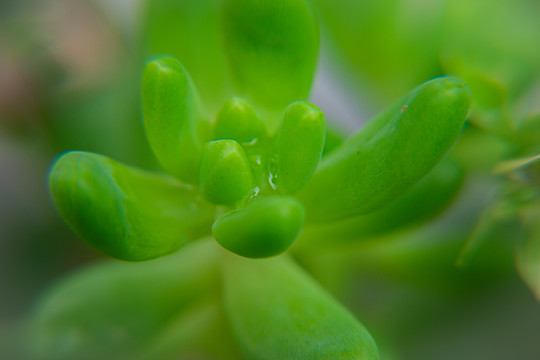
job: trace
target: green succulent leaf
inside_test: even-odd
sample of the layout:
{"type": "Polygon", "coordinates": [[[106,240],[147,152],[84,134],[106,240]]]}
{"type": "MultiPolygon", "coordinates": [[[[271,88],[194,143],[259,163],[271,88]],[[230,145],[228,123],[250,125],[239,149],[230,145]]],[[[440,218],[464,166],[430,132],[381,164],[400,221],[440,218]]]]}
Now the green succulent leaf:
{"type": "Polygon", "coordinates": [[[373,120],[363,129],[349,139],[339,148],[324,158],[315,174],[298,195],[306,207],[308,221],[328,221],[371,212],[387,204],[404,192],[431,170],[448,150],[459,136],[469,111],[471,100],[470,89],[461,81],[452,77],[442,77],[428,81],[415,89],[373,120]]]}
{"type": "Polygon", "coordinates": [[[456,162],[444,158],[433,170],[396,200],[379,210],[363,215],[356,216],[331,223],[315,224],[303,230],[302,237],[306,240],[304,245],[308,246],[318,239],[327,244],[342,241],[354,241],[384,234],[406,227],[422,224],[434,218],[445,210],[455,198],[462,186],[464,175],[462,167],[456,162]]]}
{"type": "Polygon", "coordinates": [[[216,140],[207,143],[203,150],[201,161],[199,177],[200,187],[202,194],[210,201],[216,204],[223,205],[234,205],[251,194],[254,194],[255,186],[249,162],[245,153],[241,145],[237,142],[233,140],[216,140]]]}
{"type": "Polygon", "coordinates": [[[218,110],[227,97],[232,95],[232,85],[229,78],[225,56],[222,50],[219,23],[219,5],[221,0],[192,1],[188,0],[152,0],[143,2],[143,8],[140,12],[142,19],[142,23],[140,37],[145,57],[168,54],[180,59],[183,65],[188,69],[201,95],[205,102],[205,106],[211,107],[213,111],[218,110]]]}
{"type": "Polygon", "coordinates": [[[266,0],[260,1],[236,0],[226,0],[222,6],[221,13],[225,51],[229,62],[234,83],[238,92],[256,103],[271,109],[280,111],[293,101],[308,98],[317,58],[319,39],[318,27],[314,13],[305,0],[266,0]]]}
{"type": "Polygon", "coordinates": [[[175,57],[163,56],[147,63],[143,72],[142,83],[142,94],[144,121],[146,133],[150,144],[157,158],[167,172],[188,183],[196,183],[200,156],[201,141],[205,135],[207,124],[202,119],[198,96],[189,75],[181,63],[175,57]]]}
{"type": "Polygon", "coordinates": [[[280,187],[282,187],[289,193],[293,193],[297,191],[307,182],[314,172],[320,161],[324,147],[326,128],[325,118],[323,112],[317,107],[305,101],[292,102],[285,111],[280,129],[278,133],[277,181],[280,187]]]}
{"type": "Polygon", "coordinates": [[[147,172],[123,165],[103,156],[91,153],[73,151],[63,155],[54,163],[49,176],[49,186],[53,201],[61,216],[80,238],[99,251],[110,256],[129,261],[140,261],[152,259],[174,252],[190,241],[207,233],[215,209],[210,205],[200,200],[189,187],[168,176],[147,172]]]}
{"type": "Polygon", "coordinates": [[[225,308],[230,320],[234,333],[250,359],[262,360],[287,359],[309,359],[372,360],[379,359],[378,349],[374,341],[366,329],[344,308],[289,259],[284,256],[272,259],[256,261],[234,257],[226,258],[223,267],[225,308]]]}
{"type": "Polygon", "coordinates": [[[263,138],[266,136],[266,129],[264,124],[260,118],[246,100],[239,97],[234,97],[223,106],[218,115],[214,128],[214,139],[233,139],[241,143],[248,143],[256,139],[263,138]]]}
{"type": "MultiPolygon", "coordinates": [[[[90,266],[74,273],[51,289],[38,304],[30,323],[29,349],[34,360],[59,360],[136,359],[141,349],[149,350],[149,345],[174,323],[191,316],[190,308],[215,292],[219,280],[215,264],[219,249],[213,241],[201,241],[189,245],[178,253],[155,261],[135,264],[107,261],[90,266]]],[[[180,345],[182,340],[179,335],[177,340],[180,345]]]]}
{"type": "Polygon", "coordinates": [[[278,196],[266,196],[255,198],[244,207],[229,212],[223,215],[215,221],[212,227],[212,233],[218,243],[228,250],[241,256],[252,258],[263,258],[277,255],[288,249],[301,230],[304,220],[304,210],[301,204],[294,198],[278,196]]]}

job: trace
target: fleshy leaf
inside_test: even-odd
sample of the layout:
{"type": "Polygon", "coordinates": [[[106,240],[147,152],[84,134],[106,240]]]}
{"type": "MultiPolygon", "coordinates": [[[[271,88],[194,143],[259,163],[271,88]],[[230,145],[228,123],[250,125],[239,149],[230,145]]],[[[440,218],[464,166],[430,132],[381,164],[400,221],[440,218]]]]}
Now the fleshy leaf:
{"type": "Polygon", "coordinates": [[[215,292],[218,281],[215,263],[218,249],[212,241],[201,241],[190,245],[177,254],[151,262],[132,264],[109,261],[96,264],[75,273],[52,288],[38,304],[30,324],[29,349],[34,360],[53,360],[136,359],[142,347],[147,349],[152,340],[168,328],[173,320],[187,315],[183,312],[215,292]]]}
{"type": "Polygon", "coordinates": [[[319,43],[318,27],[314,13],[305,0],[266,0],[260,1],[226,0],[221,11],[225,50],[237,91],[256,103],[271,109],[280,111],[293,101],[306,99],[309,93],[316,63],[319,43]]]}
{"type": "Polygon", "coordinates": [[[280,129],[278,133],[277,183],[289,193],[293,193],[297,191],[307,182],[314,172],[320,161],[325,141],[326,124],[323,112],[315,106],[307,102],[299,101],[289,105],[285,111],[280,129]]]}
{"type": "Polygon", "coordinates": [[[309,246],[316,238],[327,244],[333,244],[339,241],[355,241],[395,231],[401,228],[415,226],[426,222],[434,218],[446,209],[454,199],[461,188],[463,181],[463,170],[457,163],[449,160],[443,160],[433,170],[395,201],[379,210],[367,214],[344,219],[340,221],[313,225],[304,229],[302,236],[306,241],[304,245],[309,246]]]}
{"type": "Polygon", "coordinates": [[[256,261],[233,257],[226,258],[223,267],[225,308],[230,320],[234,333],[250,359],[265,360],[284,359],[307,359],[374,360],[379,359],[378,349],[374,341],[366,329],[344,308],[289,259],[283,256],[273,259],[256,261]]]}
{"type": "Polygon", "coordinates": [[[63,218],[79,237],[96,249],[110,256],[129,261],[142,261],[162,256],[177,250],[188,242],[207,233],[213,214],[213,207],[199,199],[189,187],[168,176],[147,172],[123,165],[103,156],[86,152],[68,152],[60,157],[52,167],[49,177],[50,192],[56,207],[63,218]]]}
{"type": "Polygon", "coordinates": [[[166,171],[183,181],[189,183],[196,183],[200,156],[201,138],[204,138],[205,129],[208,125],[202,120],[198,97],[193,84],[187,72],[180,62],[173,57],[165,56],[146,63],[142,79],[142,94],[144,121],[146,133],[150,144],[157,158],[166,171]]]}
{"type": "Polygon", "coordinates": [[[287,250],[297,236],[301,229],[304,221],[304,210],[300,203],[294,198],[277,196],[265,196],[254,199],[244,207],[228,212],[216,220],[212,227],[212,233],[218,243],[228,250],[241,256],[252,258],[263,258],[277,255],[287,250]]]}
{"type": "Polygon", "coordinates": [[[241,143],[247,143],[259,138],[266,136],[266,132],[265,125],[246,100],[236,97],[226,103],[219,112],[214,129],[214,139],[233,139],[241,143]]]}
{"type": "Polygon", "coordinates": [[[201,95],[205,102],[205,106],[209,106],[216,112],[227,98],[232,95],[232,86],[228,74],[225,56],[222,49],[219,22],[219,5],[221,0],[190,1],[186,0],[152,0],[143,2],[141,12],[142,22],[140,37],[145,56],[154,56],[162,54],[169,54],[181,60],[182,64],[188,69],[201,95]]]}
{"type": "Polygon", "coordinates": [[[349,139],[339,148],[323,159],[317,171],[298,195],[306,207],[308,221],[327,221],[370,212],[387,204],[408,189],[434,167],[457,139],[462,129],[471,104],[471,92],[464,83],[454,77],[442,77],[428,81],[415,89],[373,120],[363,129],[349,139]]]}
{"type": "Polygon", "coordinates": [[[200,187],[202,194],[210,201],[216,204],[223,205],[234,205],[249,195],[254,193],[255,186],[248,159],[241,145],[233,140],[217,140],[207,143],[203,150],[201,161],[199,177],[200,187]]]}

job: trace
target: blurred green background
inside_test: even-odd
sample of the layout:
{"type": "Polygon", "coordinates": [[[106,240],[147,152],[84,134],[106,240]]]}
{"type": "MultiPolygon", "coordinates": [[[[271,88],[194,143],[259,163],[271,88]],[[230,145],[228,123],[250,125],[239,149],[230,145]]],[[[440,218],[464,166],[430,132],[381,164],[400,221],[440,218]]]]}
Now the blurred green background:
{"type": "MultiPolygon", "coordinates": [[[[360,128],[362,124],[408,90],[437,75],[454,74],[469,82],[476,97],[469,125],[451,154],[466,170],[463,188],[451,208],[426,226],[407,226],[351,244],[323,242],[297,258],[321,283],[357,314],[374,335],[386,360],[505,359],[540,359],[540,307],[514,267],[514,242],[526,233],[527,225],[538,220],[538,202],[532,202],[532,220],[499,215],[492,209],[516,194],[515,188],[538,189],[538,169],[532,166],[525,183],[492,174],[492,167],[504,160],[539,154],[540,84],[540,2],[533,0],[427,0],[337,1],[313,0],[321,28],[321,52],[311,100],[321,108],[340,134],[360,128]],[[473,241],[468,257],[461,268],[456,265],[467,241],[473,241]]],[[[99,152],[123,162],[147,168],[157,168],[142,132],[139,91],[140,73],[145,60],[152,55],[165,53],[177,56],[189,70],[212,115],[233,94],[223,54],[217,17],[218,0],[89,1],[75,0],[4,0],[0,5],[0,359],[21,359],[24,342],[20,336],[29,314],[40,294],[63,275],[101,256],[88,248],[69,231],[53,208],[47,192],[46,175],[51,162],[61,152],[73,149],[99,152]]]]}

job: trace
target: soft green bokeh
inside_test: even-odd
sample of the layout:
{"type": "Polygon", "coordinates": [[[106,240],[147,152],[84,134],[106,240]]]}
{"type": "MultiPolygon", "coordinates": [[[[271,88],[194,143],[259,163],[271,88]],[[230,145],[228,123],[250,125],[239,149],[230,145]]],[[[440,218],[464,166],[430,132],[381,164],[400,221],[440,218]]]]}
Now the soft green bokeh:
{"type": "MultiPolygon", "coordinates": [[[[219,278],[216,266],[219,249],[209,241],[201,241],[172,256],[150,262],[134,264],[105,261],[77,271],[48,291],[35,311],[29,340],[28,353],[32,359],[51,360],[139,359],[161,336],[166,334],[179,319],[187,318],[200,303],[214,295],[219,278]]],[[[185,332],[186,342],[181,336],[177,337],[177,346],[170,349],[173,354],[189,347],[194,338],[185,332]]],[[[190,329],[200,334],[201,330],[195,326],[190,329]]]]}

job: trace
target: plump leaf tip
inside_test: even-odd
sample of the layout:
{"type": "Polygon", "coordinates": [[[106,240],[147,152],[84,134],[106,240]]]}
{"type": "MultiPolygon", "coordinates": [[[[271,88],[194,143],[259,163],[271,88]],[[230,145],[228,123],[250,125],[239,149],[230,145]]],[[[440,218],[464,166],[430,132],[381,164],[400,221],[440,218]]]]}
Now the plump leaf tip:
{"type": "Polygon", "coordinates": [[[176,58],[169,56],[163,56],[150,61],[145,66],[142,78],[142,99],[145,130],[150,144],[157,158],[165,170],[179,179],[187,183],[196,183],[200,154],[201,143],[204,139],[206,122],[203,121],[197,93],[193,83],[184,67],[176,58]]]}
{"type": "Polygon", "coordinates": [[[177,250],[185,244],[201,235],[201,228],[208,225],[213,213],[212,206],[200,202],[190,188],[167,176],[144,171],[123,165],[103,156],[87,152],[73,151],[64,154],[57,159],[49,173],[49,188],[54,203],[60,214],[70,227],[88,244],[104,254],[128,261],[143,261],[163,256],[177,250]]]}
{"type": "Polygon", "coordinates": [[[259,1],[237,0],[229,0],[222,2],[221,17],[225,51],[237,93],[245,96],[258,105],[270,110],[280,111],[292,101],[306,99],[309,93],[316,64],[319,44],[319,32],[315,15],[309,4],[303,0],[267,0],[259,1]]]}
{"type": "Polygon", "coordinates": [[[254,182],[249,163],[245,152],[239,143],[233,140],[216,140],[207,143],[204,148],[200,166],[199,175],[200,188],[203,195],[210,201],[219,205],[234,205],[254,192],[254,182]]]}
{"type": "Polygon", "coordinates": [[[299,233],[304,221],[304,211],[302,205],[294,198],[278,196],[267,196],[257,198],[243,207],[225,214],[216,220],[212,227],[212,232],[217,242],[225,248],[239,255],[250,258],[262,258],[274,256],[282,253],[287,250],[299,233]]]}
{"type": "Polygon", "coordinates": [[[324,114],[319,108],[314,105],[304,101],[292,102],[287,108],[286,107],[278,134],[277,167],[277,181],[279,185],[283,187],[286,192],[293,193],[302,188],[312,175],[317,167],[321,158],[325,142],[326,127],[324,114]]]}
{"type": "Polygon", "coordinates": [[[240,143],[248,143],[257,139],[261,139],[266,137],[266,128],[260,117],[256,114],[249,102],[239,97],[235,97],[224,104],[217,117],[214,127],[214,131],[213,135],[215,139],[233,139],[240,143]]]}
{"type": "Polygon", "coordinates": [[[399,100],[325,158],[311,179],[298,195],[302,202],[306,207],[308,221],[328,221],[368,213],[384,206],[404,192],[425,175],[436,165],[460,135],[471,105],[471,93],[468,87],[459,79],[450,76],[433,79],[421,85],[399,100]],[[329,197],[322,194],[334,194],[329,197]]]}

